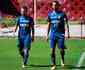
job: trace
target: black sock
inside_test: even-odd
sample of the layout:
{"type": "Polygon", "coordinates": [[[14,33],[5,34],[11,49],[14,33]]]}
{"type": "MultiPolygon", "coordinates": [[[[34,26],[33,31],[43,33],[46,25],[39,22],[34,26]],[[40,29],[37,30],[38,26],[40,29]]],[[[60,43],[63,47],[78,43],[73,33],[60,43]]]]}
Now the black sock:
{"type": "Polygon", "coordinates": [[[51,61],[52,65],[56,65],[56,59],[55,54],[52,54],[51,57],[51,61]]]}

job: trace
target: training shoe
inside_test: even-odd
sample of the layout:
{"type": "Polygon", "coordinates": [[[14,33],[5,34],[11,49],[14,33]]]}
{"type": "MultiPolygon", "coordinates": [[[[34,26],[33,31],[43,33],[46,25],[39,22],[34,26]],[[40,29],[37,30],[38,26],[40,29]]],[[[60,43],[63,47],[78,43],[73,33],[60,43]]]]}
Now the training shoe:
{"type": "Polygon", "coordinates": [[[65,65],[62,61],[61,59],[61,67],[64,67],[65,65]]]}
{"type": "Polygon", "coordinates": [[[56,65],[53,65],[51,68],[51,70],[55,70],[56,69],[56,65]]]}
{"type": "Polygon", "coordinates": [[[22,68],[26,68],[28,66],[23,64],[22,67],[22,68]]]}

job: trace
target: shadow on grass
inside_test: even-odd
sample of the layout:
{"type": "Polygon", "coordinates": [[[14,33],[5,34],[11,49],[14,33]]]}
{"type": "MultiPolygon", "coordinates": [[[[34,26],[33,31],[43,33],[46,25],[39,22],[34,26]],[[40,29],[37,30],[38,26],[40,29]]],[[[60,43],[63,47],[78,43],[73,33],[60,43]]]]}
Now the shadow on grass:
{"type": "MultiPolygon", "coordinates": [[[[62,68],[65,69],[85,69],[85,66],[77,67],[73,65],[64,65],[66,66],[62,68]]],[[[40,68],[45,67],[51,67],[51,65],[41,65],[31,64],[28,66],[35,67],[42,67],[40,68]]],[[[62,69],[61,65],[56,65],[57,70],[58,69],[62,69]]]]}
{"type": "Polygon", "coordinates": [[[65,69],[85,69],[85,66],[81,66],[79,67],[72,65],[65,65],[65,69]]]}
{"type": "Polygon", "coordinates": [[[51,65],[35,65],[37,64],[33,65],[35,64],[31,64],[28,66],[37,67],[51,67],[51,65]]]}
{"type": "MultiPolygon", "coordinates": [[[[85,70],[85,66],[77,67],[73,65],[65,65],[65,67],[61,67],[61,65],[56,65],[56,69],[54,70],[76,70],[77,69],[81,70],[85,70]]],[[[29,70],[27,69],[32,70],[36,69],[35,70],[38,68],[42,70],[43,68],[47,68],[44,70],[50,70],[48,69],[52,66],[50,65],[39,65],[35,64],[31,64],[29,65],[25,68],[18,69],[21,70],[29,70]]]]}

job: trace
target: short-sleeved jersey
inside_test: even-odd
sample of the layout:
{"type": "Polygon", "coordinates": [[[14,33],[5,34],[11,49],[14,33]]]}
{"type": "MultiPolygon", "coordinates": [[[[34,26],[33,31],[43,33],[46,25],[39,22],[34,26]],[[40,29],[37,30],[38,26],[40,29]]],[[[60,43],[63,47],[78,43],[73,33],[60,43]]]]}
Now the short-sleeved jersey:
{"type": "Polygon", "coordinates": [[[19,26],[18,36],[20,37],[25,36],[29,34],[30,36],[31,30],[30,26],[33,25],[34,25],[33,18],[31,17],[23,16],[19,16],[17,22],[18,27],[19,26]]]}
{"type": "Polygon", "coordinates": [[[67,19],[65,14],[63,13],[65,12],[59,11],[50,11],[48,14],[48,21],[50,22],[51,26],[50,31],[54,33],[65,33],[65,19],[67,19]]]}

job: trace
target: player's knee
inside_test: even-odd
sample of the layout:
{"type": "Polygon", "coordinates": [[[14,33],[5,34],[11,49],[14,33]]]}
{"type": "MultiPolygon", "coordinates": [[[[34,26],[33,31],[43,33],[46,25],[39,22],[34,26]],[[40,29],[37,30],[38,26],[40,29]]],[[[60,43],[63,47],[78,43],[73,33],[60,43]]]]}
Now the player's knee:
{"type": "Polygon", "coordinates": [[[51,53],[51,57],[55,57],[55,53],[53,53],[55,52],[51,53]]]}
{"type": "Polygon", "coordinates": [[[24,55],[27,56],[29,55],[29,52],[28,48],[24,48],[24,55]]]}
{"type": "Polygon", "coordinates": [[[60,52],[63,56],[65,54],[65,50],[64,49],[60,49],[60,52]]]}

